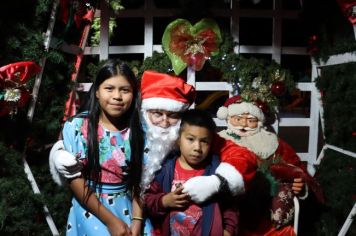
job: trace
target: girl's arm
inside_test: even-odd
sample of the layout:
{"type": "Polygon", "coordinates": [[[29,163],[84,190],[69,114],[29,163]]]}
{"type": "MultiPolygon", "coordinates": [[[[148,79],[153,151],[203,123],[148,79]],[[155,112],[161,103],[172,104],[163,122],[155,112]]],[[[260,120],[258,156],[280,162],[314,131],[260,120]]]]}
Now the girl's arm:
{"type": "Polygon", "coordinates": [[[131,233],[130,229],[127,224],[126,224],[118,218],[109,210],[104,206],[103,206],[94,193],[90,189],[87,185],[85,179],[81,177],[70,180],[69,182],[69,186],[77,200],[82,206],[99,219],[107,226],[109,231],[111,235],[130,235],[131,233]]]}
{"type": "Polygon", "coordinates": [[[135,236],[141,235],[143,222],[144,218],[143,217],[142,203],[141,205],[140,200],[134,197],[132,203],[132,222],[131,227],[132,235],[135,236]]]}

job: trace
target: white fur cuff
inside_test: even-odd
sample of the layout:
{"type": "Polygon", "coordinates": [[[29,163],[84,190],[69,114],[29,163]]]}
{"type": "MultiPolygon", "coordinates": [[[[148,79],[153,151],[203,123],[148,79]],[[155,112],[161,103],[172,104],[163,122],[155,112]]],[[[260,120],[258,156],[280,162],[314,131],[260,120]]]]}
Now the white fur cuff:
{"type": "Polygon", "coordinates": [[[242,175],[231,165],[227,163],[222,162],[218,167],[216,170],[216,173],[220,175],[226,179],[228,183],[230,191],[234,196],[244,193],[245,191],[244,183],[242,175]]]}

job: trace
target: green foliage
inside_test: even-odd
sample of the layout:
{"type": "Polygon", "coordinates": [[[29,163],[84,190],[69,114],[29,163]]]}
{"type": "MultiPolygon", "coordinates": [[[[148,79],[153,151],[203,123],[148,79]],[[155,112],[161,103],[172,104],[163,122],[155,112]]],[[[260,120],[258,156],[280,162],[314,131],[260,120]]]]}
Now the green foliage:
{"type": "MultiPolygon", "coordinates": [[[[216,56],[212,56],[209,61],[206,62],[205,68],[212,67],[220,71],[222,75],[222,79],[231,83],[235,91],[246,97],[255,98],[267,103],[269,108],[271,109],[279,105],[279,101],[277,97],[273,95],[270,88],[275,81],[283,81],[288,91],[291,92],[295,89],[295,84],[289,71],[283,68],[277,63],[273,61],[269,61],[255,58],[246,58],[233,52],[233,49],[236,44],[226,32],[222,32],[223,40],[220,51],[216,56]]],[[[154,70],[160,72],[173,74],[172,65],[167,55],[164,53],[153,52],[152,56],[145,59],[139,71],[138,76],[140,78],[144,70],[154,70]]]]}
{"type": "MultiPolygon", "coordinates": [[[[90,38],[91,46],[99,46],[100,42],[100,18],[94,18],[93,23],[91,27],[91,34],[92,34],[90,38]]],[[[125,8],[121,5],[121,1],[119,0],[110,0],[109,3],[110,7],[115,14],[118,14],[120,10],[122,10],[125,8]]],[[[116,18],[110,18],[109,23],[109,32],[110,38],[111,38],[113,34],[113,30],[117,25],[115,19],[116,18]]]]}
{"type": "MultiPolygon", "coordinates": [[[[101,25],[100,22],[100,18],[94,18],[93,23],[91,29],[92,35],[90,39],[91,45],[92,46],[99,46],[100,42],[100,29],[101,25]]],[[[110,18],[109,23],[109,32],[110,38],[111,38],[113,34],[113,30],[116,26],[117,25],[115,20],[114,18],[110,18]]]]}
{"type": "Polygon", "coordinates": [[[44,224],[41,224],[43,200],[39,195],[33,193],[29,182],[23,170],[22,157],[22,153],[12,148],[8,148],[4,144],[0,142],[0,191],[1,200],[0,201],[0,235],[37,235],[47,231],[48,227],[44,224]]]}
{"type": "Polygon", "coordinates": [[[138,78],[141,78],[142,75],[145,70],[152,70],[163,73],[173,74],[173,71],[171,63],[168,57],[165,53],[161,53],[154,51],[152,55],[152,57],[147,57],[142,64],[138,72],[138,78]]]}
{"type": "MultiPolygon", "coordinates": [[[[75,58],[53,49],[46,53],[43,46],[44,39],[43,34],[47,27],[53,1],[44,0],[28,1],[16,0],[12,1],[1,1],[0,7],[7,15],[1,19],[0,24],[2,35],[0,39],[0,66],[19,61],[30,60],[39,64],[41,59],[46,55],[46,62],[32,122],[28,120],[26,114],[29,104],[19,111],[17,115],[12,117],[0,117],[1,132],[0,141],[0,235],[52,235],[43,214],[43,204],[46,204],[58,228],[62,232],[64,231],[66,218],[70,205],[68,192],[55,186],[49,174],[48,161],[48,147],[58,138],[63,115],[64,105],[69,89],[70,74],[73,70],[72,63],[68,63],[75,58]],[[25,151],[27,160],[39,185],[42,195],[34,194],[29,181],[25,175],[22,160],[25,151]]],[[[35,77],[26,84],[29,89],[33,88],[35,77]]]]}
{"type": "MultiPolygon", "coordinates": [[[[324,133],[327,143],[356,153],[356,105],[355,101],[356,93],[356,71],[355,62],[325,67],[321,71],[321,75],[316,80],[316,84],[322,95],[321,99],[324,111],[324,133]]],[[[346,219],[355,201],[356,171],[356,159],[331,150],[327,150],[318,170],[316,177],[324,191],[326,202],[322,209],[319,219],[314,226],[312,235],[324,235],[328,236],[337,235],[346,219]]],[[[330,56],[347,52],[356,52],[356,42],[352,26],[339,10],[334,10],[339,8],[336,1],[322,1],[324,10],[311,12],[312,17],[320,21],[318,27],[314,32],[317,37],[315,42],[311,46],[316,50],[313,56],[317,62],[326,61],[330,56]],[[326,7],[331,4],[334,7],[326,7]]],[[[346,235],[356,235],[356,225],[354,221],[346,235]]]]}
{"type": "Polygon", "coordinates": [[[312,48],[316,49],[312,54],[315,60],[319,62],[322,61],[326,61],[331,55],[349,52],[356,51],[356,43],[353,26],[343,14],[337,1],[331,0],[316,0],[312,1],[309,1],[305,3],[303,15],[304,17],[306,31],[309,31],[309,35],[316,35],[316,40],[310,43],[309,48],[312,49],[312,48]]]}
{"type": "MultiPolygon", "coordinates": [[[[327,150],[320,166],[316,177],[323,189],[326,201],[321,214],[320,221],[317,222],[315,226],[319,235],[331,236],[332,235],[337,235],[351,210],[355,202],[356,170],[356,159],[351,157],[342,155],[341,154],[331,150],[327,150]]],[[[347,235],[356,235],[356,225],[354,221],[349,230],[347,235]]]]}
{"type": "Polygon", "coordinates": [[[323,96],[322,97],[324,111],[325,129],[326,142],[343,148],[351,151],[356,152],[356,105],[355,101],[356,93],[356,78],[355,69],[356,63],[348,63],[346,64],[331,66],[323,68],[321,76],[316,80],[318,89],[322,91],[323,96]]]}
{"type": "Polygon", "coordinates": [[[235,53],[233,49],[236,44],[225,31],[223,34],[223,42],[218,55],[211,58],[210,64],[221,71],[222,75],[222,80],[226,81],[232,84],[235,93],[239,93],[245,100],[259,100],[268,104],[269,111],[273,113],[275,107],[279,106],[279,98],[272,93],[271,88],[272,84],[278,81],[283,82],[288,92],[291,93],[295,88],[295,83],[290,72],[274,61],[259,59],[253,57],[247,58],[235,53]]]}

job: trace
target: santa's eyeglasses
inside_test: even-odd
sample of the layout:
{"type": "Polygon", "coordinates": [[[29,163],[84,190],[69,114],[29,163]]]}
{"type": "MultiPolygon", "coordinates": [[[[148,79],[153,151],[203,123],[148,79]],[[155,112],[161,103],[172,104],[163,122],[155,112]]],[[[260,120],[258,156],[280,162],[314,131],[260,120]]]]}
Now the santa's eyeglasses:
{"type": "Polygon", "coordinates": [[[173,112],[162,110],[149,110],[147,111],[148,117],[153,125],[157,125],[164,128],[177,124],[177,123],[180,119],[180,113],[178,112],[173,112]]]}
{"type": "Polygon", "coordinates": [[[257,126],[258,122],[258,119],[256,117],[248,116],[235,115],[230,117],[230,123],[235,126],[244,126],[253,127],[257,126]]]}

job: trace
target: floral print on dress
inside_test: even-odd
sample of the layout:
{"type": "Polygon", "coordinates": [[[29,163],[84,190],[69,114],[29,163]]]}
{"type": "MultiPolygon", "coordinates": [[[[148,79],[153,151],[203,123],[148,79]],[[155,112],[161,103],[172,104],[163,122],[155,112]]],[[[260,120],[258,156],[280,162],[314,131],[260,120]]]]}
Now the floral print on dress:
{"type": "MultiPolygon", "coordinates": [[[[108,130],[100,124],[97,131],[98,135],[99,149],[99,162],[102,168],[101,179],[101,183],[121,183],[126,181],[125,177],[128,175],[123,171],[127,169],[127,164],[130,160],[131,151],[130,149],[129,136],[130,130],[127,128],[121,131],[112,131],[108,130]]],[[[78,118],[74,118],[72,121],[66,122],[63,132],[63,136],[69,139],[64,138],[65,141],[66,149],[74,154],[85,165],[88,163],[87,156],[88,119],[78,118]],[[69,141],[70,137],[75,140],[73,141],[69,141]],[[66,147],[70,145],[70,149],[66,147]]]]}

